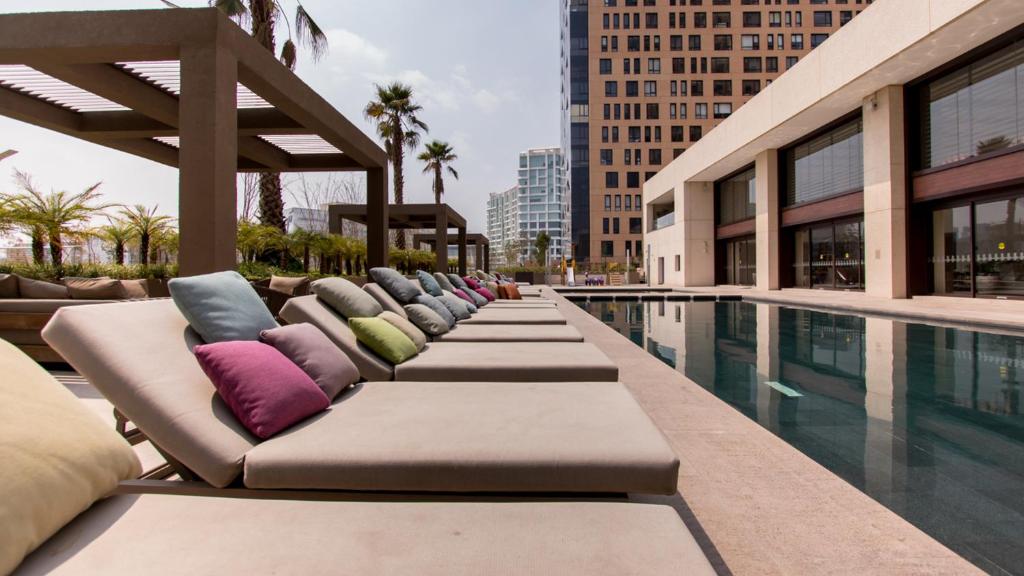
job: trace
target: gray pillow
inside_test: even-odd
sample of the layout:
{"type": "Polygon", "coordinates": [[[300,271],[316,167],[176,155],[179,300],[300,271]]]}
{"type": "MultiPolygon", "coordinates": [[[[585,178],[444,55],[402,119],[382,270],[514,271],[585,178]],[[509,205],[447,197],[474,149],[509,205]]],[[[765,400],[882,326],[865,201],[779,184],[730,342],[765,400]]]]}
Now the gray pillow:
{"type": "Polygon", "coordinates": [[[70,295],[66,286],[49,282],[22,277],[18,275],[18,290],[20,298],[35,299],[69,299],[70,295]]]}
{"type": "Polygon", "coordinates": [[[418,287],[396,270],[384,267],[377,267],[369,270],[370,277],[401,304],[409,303],[419,294],[421,293],[418,287]]]}
{"type": "Polygon", "coordinates": [[[370,295],[353,283],[342,278],[326,278],[312,282],[310,289],[318,298],[346,318],[374,317],[380,314],[383,310],[382,306],[370,295]]]}
{"type": "Polygon", "coordinates": [[[456,322],[456,318],[447,307],[439,299],[428,294],[420,294],[414,301],[415,304],[422,304],[430,309],[445,320],[449,327],[453,327],[456,322]]]}
{"type": "Polygon", "coordinates": [[[421,270],[417,270],[417,276],[424,291],[433,296],[441,296],[443,292],[441,287],[431,274],[421,270]]]}
{"type": "Polygon", "coordinates": [[[456,274],[448,274],[447,276],[454,287],[459,288],[465,290],[469,288],[466,282],[460,277],[456,274]]]}
{"type": "Polygon", "coordinates": [[[0,274],[0,298],[19,298],[18,280],[18,276],[11,274],[0,274]]]}
{"type": "Polygon", "coordinates": [[[171,279],[167,284],[171,297],[192,328],[208,343],[243,340],[258,341],[262,331],[275,328],[279,326],[266,306],[250,284],[238,272],[229,271],[204,275],[171,279]]]}
{"type": "MultiPolygon", "coordinates": [[[[390,311],[400,316],[404,317],[405,313],[402,307],[404,305],[393,297],[382,287],[375,283],[369,283],[363,286],[363,290],[376,300],[382,307],[384,311],[390,311]]],[[[423,294],[419,292],[417,295],[423,294]]]]}
{"type": "Polygon", "coordinates": [[[463,290],[473,300],[475,304],[478,308],[487,305],[488,302],[486,298],[481,295],[471,288],[463,290]]]}
{"type": "Polygon", "coordinates": [[[433,336],[437,336],[449,332],[450,328],[448,321],[425,304],[414,303],[403,306],[410,321],[426,334],[433,336]]]}
{"type": "Polygon", "coordinates": [[[466,301],[453,294],[445,294],[437,298],[452,314],[457,320],[462,320],[469,319],[471,315],[466,301]]]}
{"type": "Polygon", "coordinates": [[[447,277],[443,274],[439,272],[435,272],[433,276],[443,291],[452,292],[455,288],[451,283],[447,277]]]}

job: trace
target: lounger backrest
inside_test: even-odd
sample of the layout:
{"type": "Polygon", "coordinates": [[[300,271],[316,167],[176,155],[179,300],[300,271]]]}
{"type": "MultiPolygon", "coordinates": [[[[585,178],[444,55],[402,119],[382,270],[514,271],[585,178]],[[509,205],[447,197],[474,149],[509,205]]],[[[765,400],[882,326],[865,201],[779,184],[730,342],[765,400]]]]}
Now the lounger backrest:
{"type": "Polygon", "coordinates": [[[306,322],[314,325],[327,335],[354,363],[365,380],[372,381],[388,381],[393,379],[394,370],[392,365],[382,359],[358,342],[356,337],[349,327],[346,319],[313,295],[289,299],[280,312],[280,317],[290,324],[306,322]]]}
{"type": "Polygon", "coordinates": [[[209,483],[219,487],[228,485],[240,474],[244,456],[257,442],[235,418],[201,369],[191,350],[200,340],[170,298],[154,300],[61,308],[41,332],[45,340],[157,445],[209,483]]]}
{"type": "Polygon", "coordinates": [[[381,286],[375,283],[368,283],[363,286],[363,290],[373,296],[381,305],[386,311],[390,311],[404,318],[408,317],[402,305],[381,286]]]}

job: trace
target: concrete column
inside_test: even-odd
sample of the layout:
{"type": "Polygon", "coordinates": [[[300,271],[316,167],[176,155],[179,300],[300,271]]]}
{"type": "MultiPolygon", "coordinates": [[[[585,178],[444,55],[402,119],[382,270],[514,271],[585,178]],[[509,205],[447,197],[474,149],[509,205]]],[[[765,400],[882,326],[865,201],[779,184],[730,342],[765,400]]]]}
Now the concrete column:
{"type": "Polygon", "coordinates": [[[179,105],[180,132],[179,171],[180,275],[187,276],[236,269],[236,185],[238,137],[236,103],[237,61],[231,52],[215,44],[211,46],[182,46],[180,56],[181,91],[179,105]]]}
{"type": "Polygon", "coordinates": [[[757,404],[757,419],[762,426],[770,430],[777,430],[780,397],[765,382],[773,381],[778,383],[781,371],[779,320],[779,310],[778,306],[758,305],[756,329],[757,333],[757,386],[756,390],[757,404]]]}
{"type": "Polygon", "coordinates": [[[367,170],[367,224],[366,228],[367,240],[367,269],[374,267],[387,267],[389,263],[389,202],[387,184],[387,168],[372,168],[367,170]]]}
{"type": "Polygon", "coordinates": [[[467,235],[465,226],[458,228],[458,272],[459,276],[467,276],[467,235]]]}
{"type": "Polygon", "coordinates": [[[881,318],[867,317],[865,329],[865,409],[867,417],[864,454],[865,466],[865,487],[868,493],[886,494],[900,478],[894,478],[894,460],[904,460],[903,455],[896,453],[904,443],[896,443],[893,436],[894,427],[905,422],[907,386],[906,353],[906,325],[881,318]]]}
{"type": "Polygon", "coordinates": [[[865,100],[863,106],[865,274],[867,295],[889,298],[906,298],[908,294],[906,269],[908,253],[906,231],[906,173],[903,86],[887,86],[865,100]]]}
{"type": "Polygon", "coordinates": [[[761,290],[780,290],[779,252],[780,248],[779,176],[778,150],[770,149],[762,152],[756,156],[755,163],[756,191],[756,218],[755,223],[756,245],[756,289],[761,290]]]}
{"type": "MultiPolygon", "coordinates": [[[[681,267],[683,286],[712,286],[714,282],[714,186],[712,182],[685,182],[682,193],[676,195],[676,226],[682,226],[683,245],[681,267]]],[[[666,270],[674,270],[674,263],[668,254],[665,262],[666,270]]]]}
{"type": "Polygon", "coordinates": [[[435,263],[436,271],[446,274],[449,272],[448,265],[448,225],[447,214],[445,210],[439,210],[436,217],[435,240],[434,244],[435,252],[435,263]]]}

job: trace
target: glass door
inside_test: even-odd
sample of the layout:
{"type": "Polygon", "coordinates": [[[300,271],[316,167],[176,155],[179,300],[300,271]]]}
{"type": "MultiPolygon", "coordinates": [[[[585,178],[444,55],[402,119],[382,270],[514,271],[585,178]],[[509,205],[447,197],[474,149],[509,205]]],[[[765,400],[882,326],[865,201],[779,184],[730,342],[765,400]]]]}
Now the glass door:
{"type": "Polygon", "coordinates": [[[826,287],[830,288],[835,286],[834,263],[834,256],[833,225],[830,223],[823,226],[817,226],[810,229],[810,247],[811,251],[810,272],[812,288],[826,287]]]}
{"type": "Polygon", "coordinates": [[[863,269],[863,248],[862,221],[839,222],[835,226],[835,284],[836,288],[853,289],[864,288],[863,269]]]}
{"type": "Polygon", "coordinates": [[[971,263],[972,259],[971,216],[971,206],[968,205],[932,211],[932,253],[929,263],[931,269],[933,292],[937,294],[971,295],[972,291],[971,263]]]}
{"type": "Polygon", "coordinates": [[[974,204],[974,238],[975,260],[974,272],[975,290],[978,295],[995,296],[1024,296],[1024,197],[974,204]]]}

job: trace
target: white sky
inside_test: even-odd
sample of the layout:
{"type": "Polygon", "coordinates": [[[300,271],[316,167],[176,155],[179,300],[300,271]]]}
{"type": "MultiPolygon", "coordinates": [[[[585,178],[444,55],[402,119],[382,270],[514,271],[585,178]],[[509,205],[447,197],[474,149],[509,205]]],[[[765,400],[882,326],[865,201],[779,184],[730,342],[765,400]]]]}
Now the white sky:
{"type": "MultiPolygon", "coordinates": [[[[446,179],[446,201],[467,217],[471,232],[484,232],[487,194],[516,184],[518,151],[559,145],[559,38],[558,3],[554,0],[304,0],[303,5],[329,36],[330,54],[315,65],[301,50],[297,73],[347,117],[376,139],[370,124],[363,119],[362,110],[373,95],[373,84],[397,79],[413,85],[424,110],[421,118],[432,128],[426,138],[449,141],[458,153],[460,180],[446,179]]],[[[12,168],[28,171],[44,189],[78,190],[101,180],[106,202],[159,204],[162,212],[177,215],[177,170],[0,116],[0,150],[15,149],[20,153],[0,162],[0,189],[10,189],[12,168]]],[[[0,12],[122,9],[161,8],[160,0],[0,0],[0,12]]],[[[419,161],[406,157],[406,202],[432,202],[431,181],[419,161]]],[[[205,0],[179,0],[181,6],[206,6],[205,0]]],[[[295,0],[282,0],[291,15],[295,0]]]]}

